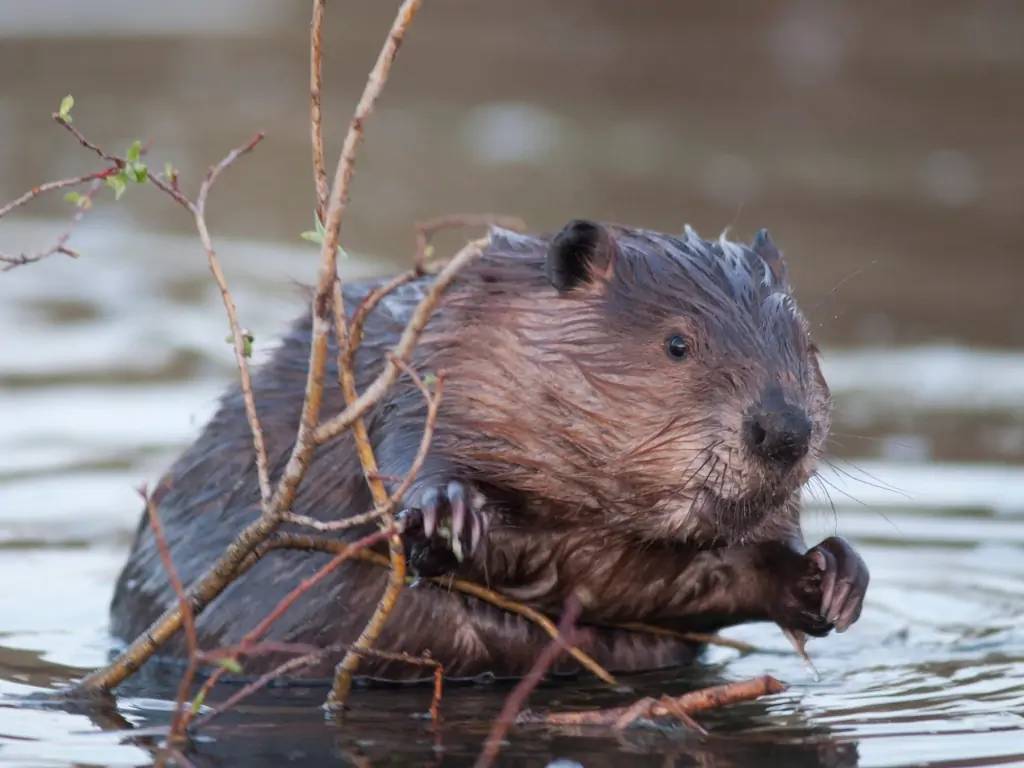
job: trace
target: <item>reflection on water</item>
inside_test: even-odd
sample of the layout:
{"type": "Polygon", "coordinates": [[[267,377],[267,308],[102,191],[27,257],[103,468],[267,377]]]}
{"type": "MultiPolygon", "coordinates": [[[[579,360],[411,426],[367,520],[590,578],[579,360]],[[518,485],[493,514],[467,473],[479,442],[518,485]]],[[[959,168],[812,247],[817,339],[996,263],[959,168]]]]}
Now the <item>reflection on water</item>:
{"type": "MultiPolygon", "coordinates": [[[[670,230],[689,220],[704,232],[729,225],[742,234],[767,223],[789,252],[802,303],[815,323],[838,406],[830,459],[806,491],[808,539],[840,533],[856,540],[874,575],[863,618],[850,632],[809,645],[822,679],[814,681],[774,628],[754,625],[730,632],[776,652],[746,656],[714,648],[699,667],[637,678],[641,691],[670,691],[768,672],[793,684],[787,693],[705,718],[714,735],[704,741],[674,730],[641,730],[616,740],[601,734],[517,730],[505,754],[511,764],[543,765],[560,756],[588,765],[759,764],[805,765],[1002,764],[1024,761],[1024,320],[1015,300],[1024,279],[1019,133],[1022,104],[1011,87],[1024,76],[1023,19],[1012,4],[932,2],[915,8],[793,2],[657,9],[600,2],[493,4],[485,11],[433,0],[411,36],[361,162],[347,246],[397,259],[409,249],[409,221],[474,206],[520,214],[547,230],[576,215],[592,215],[670,230]]],[[[128,743],[115,729],[166,724],[176,671],[158,670],[128,685],[116,708],[61,709],[33,699],[107,658],[106,605],[140,509],[133,487],[155,479],[207,418],[233,370],[218,298],[186,221],[145,189],[94,211],[74,240],[82,261],[56,259],[0,277],[0,765],[145,765],[146,734],[128,743]]],[[[146,16],[152,39],[124,40],[115,25],[74,38],[37,40],[30,10],[0,10],[0,130],[0,198],[7,199],[39,179],[80,169],[85,158],[44,130],[45,116],[68,89],[79,99],[75,118],[114,146],[147,135],[190,177],[256,126],[270,129],[267,145],[228,175],[211,203],[225,266],[259,359],[301,304],[299,284],[313,280],[315,252],[295,236],[308,226],[310,202],[304,115],[306,11],[261,2],[248,27],[236,31],[216,11],[198,28],[146,16]]],[[[470,763],[506,690],[474,687],[449,690],[440,735],[421,718],[429,692],[361,690],[343,727],[324,721],[318,707],[325,691],[283,687],[226,717],[194,746],[196,765],[358,764],[358,760],[470,763]]],[[[330,30],[331,125],[341,125],[391,8],[366,2],[330,30]]],[[[616,695],[584,681],[543,688],[532,704],[566,707],[618,704],[616,695]]],[[[47,241],[58,219],[0,222],[0,244],[9,251],[47,241]]],[[[353,277],[381,267],[355,255],[343,268],[353,277]]],[[[33,210],[47,216],[67,215],[58,198],[33,210]]]]}

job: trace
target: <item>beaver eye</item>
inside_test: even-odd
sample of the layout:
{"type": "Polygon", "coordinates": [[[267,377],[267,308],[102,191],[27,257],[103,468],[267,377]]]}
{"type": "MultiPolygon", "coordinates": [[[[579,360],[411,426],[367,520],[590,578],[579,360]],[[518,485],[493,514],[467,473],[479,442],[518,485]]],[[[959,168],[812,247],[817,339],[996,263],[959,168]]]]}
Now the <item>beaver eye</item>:
{"type": "Polygon", "coordinates": [[[666,352],[673,360],[681,360],[687,357],[690,351],[690,345],[686,338],[680,335],[673,335],[666,340],[666,352]]]}

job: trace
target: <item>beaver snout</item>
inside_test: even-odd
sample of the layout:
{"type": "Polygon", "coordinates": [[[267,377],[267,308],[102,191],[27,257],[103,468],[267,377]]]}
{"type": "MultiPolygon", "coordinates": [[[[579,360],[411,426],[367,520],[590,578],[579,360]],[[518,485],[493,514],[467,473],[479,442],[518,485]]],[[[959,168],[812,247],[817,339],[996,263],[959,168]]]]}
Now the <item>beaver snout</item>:
{"type": "Polygon", "coordinates": [[[788,469],[806,455],[808,451],[812,427],[811,421],[804,409],[787,402],[779,391],[770,391],[751,411],[745,420],[744,435],[747,446],[751,453],[782,470],[788,469]]]}

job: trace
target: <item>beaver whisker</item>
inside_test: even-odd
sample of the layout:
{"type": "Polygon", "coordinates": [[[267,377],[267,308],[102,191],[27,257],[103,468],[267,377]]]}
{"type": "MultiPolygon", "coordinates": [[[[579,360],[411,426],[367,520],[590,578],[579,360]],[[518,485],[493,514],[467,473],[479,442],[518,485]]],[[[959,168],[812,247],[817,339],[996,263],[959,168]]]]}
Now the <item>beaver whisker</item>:
{"type": "MultiPolygon", "coordinates": [[[[706,465],[713,459],[717,461],[714,451],[721,444],[721,440],[712,445],[703,449],[698,453],[697,458],[702,454],[706,454],[706,458],[702,464],[688,476],[684,475],[685,479],[679,484],[680,489],[685,492],[690,490],[691,482],[698,477],[706,465]]],[[[684,473],[688,470],[688,466],[684,473]]]]}
{"type": "Polygon", "coordinates": [[[818,480],[818,485],[820,486],[824,493],[832,512],[833,520],[833,529],[834,531],[838,530],[838,513],[834,501],[831,496],[820,475],[816,471],[812,477],[812,479],[818,480]]]}
{"type": "Polygon", "coordinates": [[[678,425],[688,415],[684,413],[677,413],[656,430],[650,435],[643,438],[638,442],[624,449],[623,454],[630,455],[639,453],[653,441],[662,437],[672,428],[678,425]]]}
{"type": "Polygon", "coordinates": [[[909,500],[913,497],[904,490],[887,483],[861,468],[849,460],[841,459],[837,459],[844,461],[856,470],[869,477],[876,482],[871,482],[858,477],[851,473],[843,469],[828,459],[824,458],[825,463],[838,473],[856,482],[859,482],[873,488],[894,493],[900,495],[909,500]]]}
{"type": "Polygon", "coordinates": [[[850,493],[829,480],[819,472],[816,471],[815,474],[822,483],[859,505],[867,509],[871,509],[870,505],[850,493]]]}

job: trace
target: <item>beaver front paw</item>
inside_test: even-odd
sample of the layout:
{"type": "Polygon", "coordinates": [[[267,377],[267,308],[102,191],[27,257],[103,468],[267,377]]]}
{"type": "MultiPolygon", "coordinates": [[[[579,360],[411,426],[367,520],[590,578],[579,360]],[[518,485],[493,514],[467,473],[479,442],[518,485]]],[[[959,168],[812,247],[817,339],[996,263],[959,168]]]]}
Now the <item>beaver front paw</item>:
{"type": "Polygon", "coordinates": [[[863,560],[846,541],[838,537],[830,537],[807,552],[802,559],[803,567],[783,592],[778,623],[785,628],[799,630],[813,636],[824,636],[833,629],[843,632],[859,618],[869,580],[869,572],[863,560]]]}
{"type": "Polygon", "coordinates": [[[821,600],[819,612],[839,632],[843,632],[859,618],[870,577],[866,564],[855,550],[842,538],[830,537],[809,551],[805,556],[813,561],[821,573],[821,600]]]}
{"type": "Polygon", "coordinates": [[[451,572],[464,560],[477,552],[486,536],[490,521],[483,508],[486,498],[469,483],[453,480],[423,487],[409,496],[401,516],[405,523],[403,538],[410,567],[419,575],[430,576],[451,572]]]}

